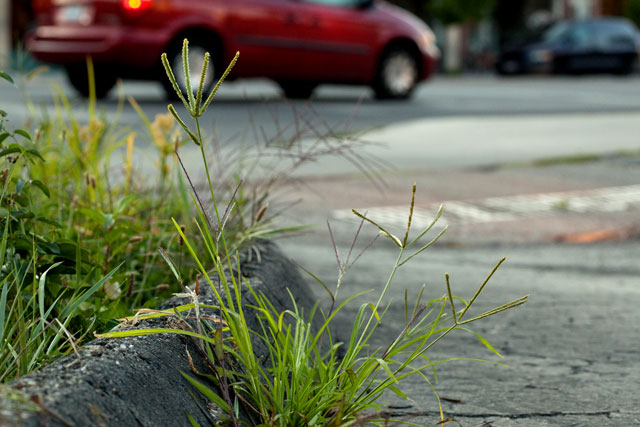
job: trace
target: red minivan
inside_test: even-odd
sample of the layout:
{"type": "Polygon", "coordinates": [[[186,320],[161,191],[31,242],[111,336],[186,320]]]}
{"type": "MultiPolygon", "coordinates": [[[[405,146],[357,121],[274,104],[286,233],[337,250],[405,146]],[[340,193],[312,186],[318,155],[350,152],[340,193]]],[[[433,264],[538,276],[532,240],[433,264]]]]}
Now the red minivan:
{"type": "Polygon", "coordinates": [[[118,78],[162,81],[169,94],[173,93],[160,63],[161,53],[166,52],[180,82],[185,81],[181,68],[181,46],[184,38],[189,39],[193,85],[199,81],[202,55],[207,51],[211,53],[213,66],[206,79],[209,90],[237,51],[241,51],[241,57],[229,78],[266,77],[277,82],[288,98],[309,98],[315,87],[323,83],[370,85],[379,98],[408,98],[417,84],[434,73],[439,54],[433,33],[425,23],[406,11],[380,0],[33,0],[36,13],[36,25],[27,38],[27,48],[37,59],[65,66],[71,84],[84,96],[88,95],[86,56],[91,57],[95,67],[96,94],[100,98],[106,96],[118,78]]]}

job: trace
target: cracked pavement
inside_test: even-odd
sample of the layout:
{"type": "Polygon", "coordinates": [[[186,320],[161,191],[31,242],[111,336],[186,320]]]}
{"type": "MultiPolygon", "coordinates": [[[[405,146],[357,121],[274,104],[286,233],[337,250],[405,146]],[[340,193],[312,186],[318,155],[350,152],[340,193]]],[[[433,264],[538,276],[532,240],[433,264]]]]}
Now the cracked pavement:
{"type": "MultiPolygon", "coordinates": [[[[399,271],[390,294],[394,301],[371,346],[385,346],[404,325],[403,292],[407,287],[409,300],[414,302],[419,286],[426,282],[425,300],[444,295],[444,272],[450,273],[453,294],[469,298],[501,256],[507,256],[507,260],[492,278],[474,306],[479,313],[530,293],[529,303],[473,324],[472,329],[484,336],[505,358],[499,358],[487,350],[474,336],[457,331],[434,346],[427,355],[432,360],[454,357],[479,358],[508,365],[504,367],[489,363],[454,361],[439,365],[436,389],[441,396],[444,416],[456,419],[444,425],[469,427],[528,426],[625,426],[640,425],[640,312],[640,268],[636,262],[640,257],[640,240],[633,239],[621,242],[604,242],[586,245],[537,243],[513,245],[473,245],[455,248],[437,245],[399,271]]],[[[342,298],[362,290],[383,287],[396,254],[396,246],[380,241],[359,260],[343,283],[342,298]]],[[[410,422],[425,426],[436,425],[440,418],[433,392],[422,379],[409,377],[400,388],[412,398],[410,402],[390,393],[386,398],[392,412],[410,422]]],[[[336,261],[328,237],[325,244],[294,239],[281,242],[286,253],[303,266],[309,268],[329,285],[336,276],[336,261]]],[[[341,315],[336,329],[349,328],[358,306],[365,301],[361,298],[341,315]]],[[[326,302],[326,293],[315,285],[318,298],[326,302]]],[[[340,245],[341,253],[346,253],[348,246],[340,245]]],[[[369,228],[364,235],[370,235],[375,231],[369,228]]]]}

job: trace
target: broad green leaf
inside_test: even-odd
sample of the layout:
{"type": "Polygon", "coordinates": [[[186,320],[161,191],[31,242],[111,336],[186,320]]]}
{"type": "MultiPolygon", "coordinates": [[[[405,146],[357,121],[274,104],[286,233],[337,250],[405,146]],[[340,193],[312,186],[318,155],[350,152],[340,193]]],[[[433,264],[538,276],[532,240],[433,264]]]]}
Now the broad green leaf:
{"type": "Polygon", "coordinates": [[[47,196],[47,198],[50,198],[50,193],[48,188],[44,183],[39,180],[33,180],[29,183],[31,183],[31,185],[36,187],[41,190],[43,194],[47,196]]]}
{"type": "Polygon", "coordinates": [[[56,255],[60,255],[60,249],[58,245],[56,243],[52,242],[42,242],[38,244],[39,247],[43,249],[45,253],[50,254],[56,255]]]}
{"type": "Polygon", "coordinates": [[[94,222],[98,224],[102,224],[104,220],[104,217],[102,213],[96,210],[85,208],[79,208],[78,212],[94,221],[94,222]]]}
{"type": "Polygon", "coordinates": [[[38,150],[34,149],[29,149],[25,152],[35,157],[36,157],[42,161],[43,162],[45,162],[45,160],[38,150]]]}
{"type": "MultiPolygon", "coordinates": [[[[51,225],[57,228],[62,228],[63,226],[58,222],[54,220],[44,217],[35,217],[36,221],[37,221],[51,225]]],[[[1,213],[0,215],[1,217],[1,213]]]]}
{"type": "Polygon", "coordinates": [[[3,132],[1,133],[0,134],[0,143],[1,143],[11,135],[7,132],[3,132]]]}
{"type": "MultiPolygon", "coordinates": [[[[34,213],[32,212],[22,212],[12,215],[17,219],[31,219],[35,217],[34,213]]],[[[25,199],[23,198],[15,198],[18,199],[25,199]]]]}
{"type": "Polygon", "coordinates": [[[22,129],[19,129],[14,132],[14,133],[22,136],[30,141],[32,140],[30,134],[26,131],[22,129]]]}
{"type": "Polygon", "coordinates": [[[15,144],[10,144],[7,148],[1,151],[0,152],[0,157],[6,156],[11,154],[20,153],[24,150],[19,145],[15,144]]]}
{"type": "Polygon", "coordinates": [[[114,216],[117,217],[124,212],[124,211],[131,203],[137,199],[137,195],[130,195],[125,197],[124,197],[119,203],[114,213],[114,216]]]}

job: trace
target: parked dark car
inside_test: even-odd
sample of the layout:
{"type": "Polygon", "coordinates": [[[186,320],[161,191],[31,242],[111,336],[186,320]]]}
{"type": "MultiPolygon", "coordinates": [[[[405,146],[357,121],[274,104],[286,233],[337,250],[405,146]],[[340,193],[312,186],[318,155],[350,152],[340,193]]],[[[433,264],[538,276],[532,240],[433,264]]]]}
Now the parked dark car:
{"type": "Polygon", "coordinates": [[[638,30],[631,22],[623,18],[611,17],[580,20],[560,21],[525,35],[506,45],[499,55],[496,64],[496,71],[502,75],[538,72],[569,73],[589,73],[610,72],[620,74],[628,74],[637,70],[639,53],[638,30]]]}
{"type": "Polygon", "coordinates": [[[208,76],[206,88],[211,88],[237,50],[241,52],[241,57],[230,78],[265,77],[275,80],[289,98],[307,98],[318,84],[327,83],[371,85],[379,98],[408,98],[418,83],[433,74],[439,54],[433,33],[426,24],[408,12],[383,1],[373,0],[33,0],[37,16],[37,25],[27,38],[27,48],[37,59],[64,66],[72,85],[83,95],[88,95],[86,56],[91,56],[96,70],[96,92],[99,97],[106,97],[118,77],[161,81],[172,94],[160,62],[161,53],[166,52],[180,82],[185,81],[180,65],[183,38],[189,38],[194,86],[199,81],[201,58],[206,50],[212,54],[213,73],[208,76]]]}

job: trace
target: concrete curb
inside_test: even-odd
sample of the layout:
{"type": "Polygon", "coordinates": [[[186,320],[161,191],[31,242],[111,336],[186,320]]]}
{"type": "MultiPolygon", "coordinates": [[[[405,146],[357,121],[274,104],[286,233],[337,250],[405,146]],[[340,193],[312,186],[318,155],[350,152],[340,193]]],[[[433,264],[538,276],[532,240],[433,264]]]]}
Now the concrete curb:
{"type": "MultiPolygon", "coordinates": [[[[184,380],[179,371],[190,372],[187,348],[198,371],[207,372],[205,360],[190,339],[175,335],[154,335],[117,339],[96,339],[81,348],[78,356],[74,354],[61,359],[37,372],[19,379],[6,387],[0,388],[0,426],[21,426],[167,426],[190,425],[185,414],[191,415],[200,425],[213,425],[221,414],[184,380]]],[[[312,306],[312,294],[293,263],[286,258],[274,243],[260,242],[258,249],[245,253],[241,262],[241,271],[255,289],[264,292],[276,309],[282,310],[290,308],[291,304],[287,289],[292,293],[299,307],[307,314],[312,306]]],[[[142,321],[134,328],[166,327],[166,320],[142,321]]],[[[207,286],[201,286],[200,302],[212,305],[211,291],[207,286]]],[[[256,357],[268,354],[266,347],[255,341],[256,357]]],[[[184,304],[184,299],[173,298],[163,306],[168,307],[184,304]]],[[[245,306],[252,303],[249,292],[244,292],[245,306]]],[[[204,316],[216,314],[209,310],[204,316]]]]}

